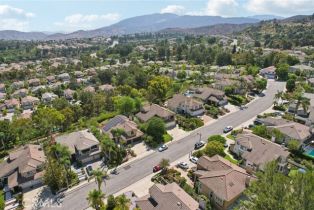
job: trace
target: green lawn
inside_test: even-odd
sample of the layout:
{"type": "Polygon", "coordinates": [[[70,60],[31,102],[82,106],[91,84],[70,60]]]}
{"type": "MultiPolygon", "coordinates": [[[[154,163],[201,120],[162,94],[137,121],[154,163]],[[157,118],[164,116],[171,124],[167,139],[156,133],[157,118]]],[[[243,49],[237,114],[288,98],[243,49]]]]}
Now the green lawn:
{"type": "Polygon", "coordinates": [[[226,154],[224,158],[227,160],[228,160],[232,163],[237,164],[239,163],[239,161],[232,158],[230,155],[226,154]]]}
{"type": "Polygon", "coordinates": [[[226,137],[234,141],[235,141],[235,137],[233,135],[229,134],[226,136],[226,137]]]}
{"type": "Polygon", "coordinates": [[[163,135],[163,142],[165,143],[169,142],[173,139],[172,136],[167,133],[163,135]]]}

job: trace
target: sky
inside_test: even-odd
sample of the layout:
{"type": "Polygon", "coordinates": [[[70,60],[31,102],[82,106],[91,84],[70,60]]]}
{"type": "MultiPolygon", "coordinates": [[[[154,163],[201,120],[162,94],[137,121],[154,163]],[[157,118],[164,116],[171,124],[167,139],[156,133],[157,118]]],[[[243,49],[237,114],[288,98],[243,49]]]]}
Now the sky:
{"type": "Polygon", "coordinates": [[[231,17],[242,17],[256,15],[276,15],[286,17],[297,15],[314,14],[314,0],[0,0],[0,30],[38,31],[49,32],[71,32],[77,30],[87,30],[107,26],[126,18],[147,14],[160,13],[174,13],[180,15],[205,15],[231,17]]]}

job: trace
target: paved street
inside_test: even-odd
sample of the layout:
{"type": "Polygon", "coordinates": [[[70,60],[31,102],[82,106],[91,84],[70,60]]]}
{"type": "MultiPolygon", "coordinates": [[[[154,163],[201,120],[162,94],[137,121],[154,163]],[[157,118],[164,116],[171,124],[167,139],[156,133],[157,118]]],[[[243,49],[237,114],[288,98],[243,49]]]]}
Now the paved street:
{"type": "MultiPolygon", "coordinates": [[[[277,90],[283,90],[285,85],[284,83],[269,81],[268,87],[264,97],[258,99],[249,104],[247,109],[238,111],[221,118],[215,122],[194,131],[189,135],[179,140],[169,144],[169,149],[161,153],[155,152],[146,156],[141,159],[136,160],[118,170],[119,174],[111,176],[110,180],[107,180],[103,188],[107,195],[115,193],[145,177],[152,173],[152,169],[154,165],[158,164],[161,159],[164,158],[169,159],[171,163],[191,152],[194,147],[194,145],[199,139],[198,133],[202,133],[202,139],[206,140],[209,135],[217,134],[221,134],[224,127],[230,125],[236,127],[252,118],[267,109],[272,105],[274,96],[277,92],[277,90]]],[[[46,207],[43,209],[55,209],[78,210],[88,208],[88,203],[86,198],[90,190],[96,188],[96,184],[92,182],[80,189],[74,191],[66,196],[61,206],[55,207],[46,207]]]]}

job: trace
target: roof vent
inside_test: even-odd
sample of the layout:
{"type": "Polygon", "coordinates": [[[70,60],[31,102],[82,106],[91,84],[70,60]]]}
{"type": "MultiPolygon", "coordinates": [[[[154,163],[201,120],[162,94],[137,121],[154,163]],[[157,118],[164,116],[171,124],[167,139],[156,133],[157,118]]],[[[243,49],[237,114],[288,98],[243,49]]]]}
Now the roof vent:
{"type": "Polygon", "coordinates": [[[182,203],[181,202],[177,202],[177,206],[181,208],[182,208],[182,203]]]}

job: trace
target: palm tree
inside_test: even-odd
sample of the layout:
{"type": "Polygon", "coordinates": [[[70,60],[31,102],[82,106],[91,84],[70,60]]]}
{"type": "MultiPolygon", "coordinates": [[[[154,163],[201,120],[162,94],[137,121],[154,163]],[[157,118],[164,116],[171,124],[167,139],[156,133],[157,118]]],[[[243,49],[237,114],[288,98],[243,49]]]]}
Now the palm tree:
{"type": "Polygon", "coordinates": [[[101,191],[101,186],[103,182],[106,184],[105,179],[103,178],[107,177],[107,171],[95,170],[92,173],[92,177],[94,177],[98,187],[98,191],[101,191]]]}
{"type": "Polygon", "coordinates": [[[130,199],[129,199],[124,195],[126,194],[123,194],[117,197],[116,198],[116,205],[115,209],[122,210],[128,210],[129,208],[130,203],[130,199]]]}
{"type": "Polygon", "coordinates": [[[165,173],[167,172],[169,165],[170,167],[170,163],[169,159],[162,159],[159,164],[162,169],[162,172],[165,173]]]}
{"type": "Polygon", "coordinates": [[[295,114],[296,116],[297,111],[300,106],[301,105],[305,113],[307,113],[308,110],[310,106],[310,99],[307,98],[300,95],[296,98],[296,107],[294,115],[295,114]]]}
{"type": "Polygon", "coordinates": [[[103,199],[105,198],[105,194],[100,191],[99,191],[95,189],[91,191],[90,191],[87,198],[88,202],[92,208],[97,209],[95,210],[99,210],[104,207],[104,204],[103,199]]]}
{"type": "Polygon", "coordinates": [[[275,98],[274,105],[278,105],[278,102],[281,98],[282,100],[283,95],[283,91],[278,91],[275,95],[274,100],[275,98]]]}

